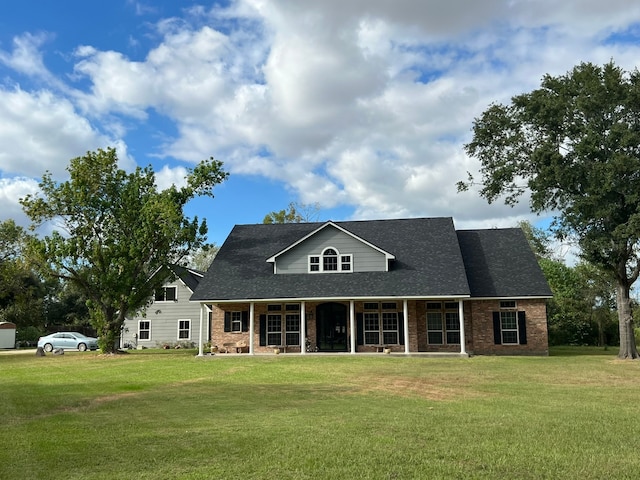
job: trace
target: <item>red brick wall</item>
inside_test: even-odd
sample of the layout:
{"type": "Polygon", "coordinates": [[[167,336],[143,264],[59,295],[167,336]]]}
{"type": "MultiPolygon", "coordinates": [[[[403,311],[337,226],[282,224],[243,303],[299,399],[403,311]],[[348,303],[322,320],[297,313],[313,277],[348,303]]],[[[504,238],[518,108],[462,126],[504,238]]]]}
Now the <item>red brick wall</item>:
{"type": "MultiPolygon", "coordinates": [[[[517,300],[517,310],[526,312],[527,345],[494,345],[493,312],[499,310],[499,300],[473,300],[464,302],[466,351],[471,354],[522,355],[548,355],[548,342],[545,300],[517,300]]],[[[426,325],[426,300],[412,300],[408,302],[409,324],[409,331],[405,333],[405,340],[408,340],[410,352],[460,352],[460,345],[428,345],[426,325]]],[[[211,343],[221,348],[224,343],[245,342],[248,347],[250,341],[250,332],[224,332],[224,311],[249,311],[249,304],[214,304],[212,316],[212,334],[211,343]]],[[[257,354],[271,352],[272,348],[259,346],[259,316],[267,313],[267,303],[255,303],[254,350],[257,354]]],[[[314,344],[316,336],[315,309],[318,303],[306,302],[305,307],[307,314],[307,336],[314,344]]],[[[368,352],[375,351],[375,347],[356,345],[356,352],[368,352]]],[[[363,302],[355,302],[355,312],[363,312],[363,302]]],[[[393,352],[404,352],[404,345],[392,346],[393,352]]],[[[288,347],[287,351],[300,352],[299,347],[288,347]]],[[[349,322],[347,322],[347,335],[352,336],[349,322]]],[[[402,311],[402,302],[398,301],[398,310],[402,311]]],[[[349,309],[349,302],[337,302],[345,304],[349,309]]],[[[402,313],[398,319],[403,322],[402,313]]]]}
{"type": "Polygon", "coordinates": [[[471,318],[473,332],[471,336],[471,340],[467,345],[467,352],[475,354],[520,355],[548,355],[548,338],[546,312],[546,303],[544,299],[521,300],[517,300],[517,310],[526,312],[526,323],[527,345],[498,345],[494,344],[493,320],[493,312],[500,310],[498,300],[472,301],[465,303],[465,327],[471,318]]]}

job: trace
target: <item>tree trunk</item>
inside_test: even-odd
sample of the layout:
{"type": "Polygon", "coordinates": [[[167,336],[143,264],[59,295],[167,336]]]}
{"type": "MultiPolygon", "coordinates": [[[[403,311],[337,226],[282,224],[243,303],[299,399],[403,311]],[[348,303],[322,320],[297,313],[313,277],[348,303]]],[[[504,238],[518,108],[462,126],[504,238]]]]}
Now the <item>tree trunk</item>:
{"type": "Polygon", "coordinates": [[[637,359],[639,356],[635,341],[634,326],[630,301],[630,289],[625,282],[618,280],[616,286],[616,299],[619,323],[620,341],[620,346],[618,358],[623,359],[637,359]]]}

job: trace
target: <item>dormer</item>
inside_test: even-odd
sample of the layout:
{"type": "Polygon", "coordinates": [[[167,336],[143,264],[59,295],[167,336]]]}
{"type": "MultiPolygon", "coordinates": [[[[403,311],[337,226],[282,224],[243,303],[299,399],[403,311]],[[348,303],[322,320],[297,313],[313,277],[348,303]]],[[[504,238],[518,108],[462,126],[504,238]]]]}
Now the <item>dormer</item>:
{"type": "Polygon", "coordinates": [[[286,248],[267,259],[268,263],[273,263],[273,270],[275,274],[292,274],[296,273],[317,274],[329,274],[382,271],[389,271],[389,261],[396,259],[394,255],[372,244],[365,239],[357,236],[333,222],[327,222],[312,232],[293,243],[286,248]]]}

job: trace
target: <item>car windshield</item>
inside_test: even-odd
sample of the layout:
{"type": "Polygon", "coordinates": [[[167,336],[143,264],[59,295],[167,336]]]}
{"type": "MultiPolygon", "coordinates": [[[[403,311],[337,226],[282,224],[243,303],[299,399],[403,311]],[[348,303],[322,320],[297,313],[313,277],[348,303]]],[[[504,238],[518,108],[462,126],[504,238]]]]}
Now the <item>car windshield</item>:
{"type": "Polygon", "coordinates": [[[77,337],[87,338],[89,338],[84,335],[80,333],[76,332],[71,332],[71,334],[77,337]]]}

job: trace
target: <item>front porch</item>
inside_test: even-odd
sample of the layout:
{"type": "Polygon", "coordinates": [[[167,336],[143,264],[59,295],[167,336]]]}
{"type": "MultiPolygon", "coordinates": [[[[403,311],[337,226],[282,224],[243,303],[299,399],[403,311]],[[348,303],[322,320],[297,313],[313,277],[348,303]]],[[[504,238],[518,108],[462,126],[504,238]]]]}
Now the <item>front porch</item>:
{"type": "Polygon", "coordinates": [[[276,346],[284,354],[308,355],[313,354],[371,354],[384,355],[387,350],[393,355],[467,356],[465,324],[465,302],[461,299],[432,299],[399,299],[343,300],[262,301],[201,303],[201,318],[210,320],[211,344],[219,346],[235,342],[247,344],[246,352],[252,355],[272,355],[276,346]]]}

